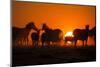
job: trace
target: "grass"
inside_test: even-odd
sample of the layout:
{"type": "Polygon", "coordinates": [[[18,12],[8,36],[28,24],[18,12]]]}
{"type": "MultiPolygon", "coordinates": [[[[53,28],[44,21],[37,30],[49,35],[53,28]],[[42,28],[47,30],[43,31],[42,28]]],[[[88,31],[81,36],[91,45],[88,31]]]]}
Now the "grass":
{"type": "Polygon", "coordinates": [[[13,48],[12,51],[12,64],[13,66],[17,66],[32,65],[37,65],[46,64],[50,64],[65,63],[80,62],[92,61],[96,61],[96,47],[94,46],[89,46],[81,47],[83,46],[74,47],[70,47],[62,46],[64,47],[58,46],[48,46],[44,47],[35,47],[31,48],[33,47],[23,48],[13,48]]]}

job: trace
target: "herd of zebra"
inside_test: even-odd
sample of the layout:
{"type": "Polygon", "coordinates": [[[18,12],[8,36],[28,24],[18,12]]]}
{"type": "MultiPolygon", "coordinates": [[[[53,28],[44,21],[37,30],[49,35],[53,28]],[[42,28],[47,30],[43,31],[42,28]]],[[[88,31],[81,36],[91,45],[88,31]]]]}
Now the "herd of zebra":
{"type": "Polygon", "coordinates": [[[26,24],[25,28],[21,28],[15,27],[12,28],[12,44],[16,45],[21,44],[28,45],[29,39],[28,38],[29,34],[32,29],[36,31],[37,32],[33,32],[31,35],[32,43],[34,46],[39,44],[40,41],[42,44],[42,46],[54,44],[53,43],[61,42],[59,41],[64,40],[66,44],[67,41],[70,41],[74,42],[75,47],[76,46],[77,40],[82,40],[83,42],[83,46],[84,44],[85,40],[87,45],[88,36],[93,36],[94,38],[94,42],[96,42],[96,27],[95,27],[90,30],[89,29],[89,25],[86,25],[85,29],[77,29],[73,30],[73,33],[74,37],[63,37],[63,33],[62,30],[58,29],[52,29],[48,27],[45,23],[42,25],[42,29],[38,29],[35,25],[34,22],[28,22],[30,23],[26,24]],[[40,30],[41,31],[43,31],[42,35],[41,33],[40,30]]]}

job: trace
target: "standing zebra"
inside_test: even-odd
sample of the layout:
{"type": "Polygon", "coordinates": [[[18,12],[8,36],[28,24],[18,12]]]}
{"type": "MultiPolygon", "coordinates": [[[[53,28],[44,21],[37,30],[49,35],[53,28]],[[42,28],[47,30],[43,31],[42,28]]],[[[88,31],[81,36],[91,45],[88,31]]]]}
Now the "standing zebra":
{"type": "Polygon", "coordinates": [[[50,45],[52,42],[52,44],[56,42],[60,42],[63,38],[63,32],[59,29],[51,29],[45,24],[43,24],[42,29],[43,30],[45,31],[41,36],[42,45],[46,44],[44,45],[50,45]]]}
{"type": "Polygon", "coordinates": [[[23,41],[25,45],[28,45],[28,37],[29,33],[31,30],[32,29],[37,30],[37,29],[34,23],[32,22],[28,23],[25,27],[26,28],[21,28],[13,27],[12,30],[12,36],[13,44],[18,45],[20,41],[21,46],[23,43],[23,41]]]}
{"type": "Polygon", "coordinates": [[[91,35],[94,39],[95,45],[96,43],[96,27],[93,27],[90,31],[90,37],[91,35]]]}
{"type": "Polygon", "coordinates": [[[82,40],[83,42],[83,47],[84,45],[84,41],[86,41],[86,46],[87,44],[87,42],[89,34],[89,25],[87,25],[86,24],[85,29],[75,29],[73,32],[75,44],[76,47],[77,40],[82,40]]]}

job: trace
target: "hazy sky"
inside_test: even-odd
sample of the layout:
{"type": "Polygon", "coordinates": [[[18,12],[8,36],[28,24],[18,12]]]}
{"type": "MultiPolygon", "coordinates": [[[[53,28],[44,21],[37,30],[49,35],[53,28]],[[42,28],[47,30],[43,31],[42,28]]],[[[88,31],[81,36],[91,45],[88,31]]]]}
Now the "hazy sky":
{"type": "Polygon", "coordinates": [[[39,29],[40,27],[41,29],[41,25],[44,23],[46,23],[49,27],[54,29],[56,28],[60,28],[64,33],[64,34],[69,31],[73,31],[73,29],[78,28],[84,28],[85,26],[85,25],[89,24],[91,29],[93,27],[95,26],[95,13],[96,15],[95,11],[96,13],[95,9],[96,10],[95,6],[86,6],[74,5],[56,4],[44,3],[28,2],[13,2],[12,9],[13,10],[12,13],[12,20],[13,26],[22,27],[24,27],[28,22],[33,21],[39,29]]]}

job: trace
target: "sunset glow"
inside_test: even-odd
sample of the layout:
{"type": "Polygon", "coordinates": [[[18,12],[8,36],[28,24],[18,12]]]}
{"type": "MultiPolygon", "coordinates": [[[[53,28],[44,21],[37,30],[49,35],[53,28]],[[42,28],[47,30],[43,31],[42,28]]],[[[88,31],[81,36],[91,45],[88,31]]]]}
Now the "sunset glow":
{"type": "Polygon", "coordinates": [[[64,35],[66,36],[64,37],[69,36],[73,37],[73,32],[68,32],[64,35]]]}
{"type": "Polygon", "coordinates": [[[72,44],[72,42],[71,41],[67,41],[68,44],[72,44]]]}
{"type": "MultiPolygon", "coordinates": [[[[93,28],[95,25],[96,17],[95,19],[96,14],[96,10],[95,6],[86,6],[80,5],[64,4],[55,4],[47,3],[31,2],[23,2],[15,1],[14,3],[13,1],[12,12],[13,10],[12,17],[12,26],[18,27],[20,28],[24,28],[26,24],[32,21],[33,23],[34,21],[34,23],[38,29],[41,29],[44,22],[49,28],[54,29],[58,29],[62,30],[62,31],[64,35],[64,37],[68,36],[72,36],[73,38],[72,31],[75,29],[84,29],[87,24],[89,25],[89,29],[93,28]]],[[[88,44],[91,44],[92,42],[91,37],[88,41],[88,44]]],[[[31,38],[29,38],[30,43],[31,42],[31,38]]]]}
{"type": "Polygon", "coordinates": [[[11,28],[12,44],[11,42],[12,48],[12,57],[13,61],[12,66],[21,66],[46,64],[63,63],[77,62],[96,61],[96,6],[93,5],[89,6],[91,5],[72,4],[59,3],[39,2],[31,1],[33,2],[19,1],[12,1],[12,6],[11,28]]]}

